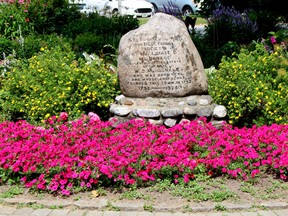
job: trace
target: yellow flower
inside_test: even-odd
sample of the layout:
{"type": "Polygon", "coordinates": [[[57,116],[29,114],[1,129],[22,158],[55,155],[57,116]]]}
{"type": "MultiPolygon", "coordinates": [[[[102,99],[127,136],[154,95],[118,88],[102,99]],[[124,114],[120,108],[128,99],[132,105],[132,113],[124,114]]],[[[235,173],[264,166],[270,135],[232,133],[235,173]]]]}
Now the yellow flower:
{"type": "Polygon", "coordinates": [[[44,51],[46,49],[42,47],[41,46],[40,51],[44,51]]]}

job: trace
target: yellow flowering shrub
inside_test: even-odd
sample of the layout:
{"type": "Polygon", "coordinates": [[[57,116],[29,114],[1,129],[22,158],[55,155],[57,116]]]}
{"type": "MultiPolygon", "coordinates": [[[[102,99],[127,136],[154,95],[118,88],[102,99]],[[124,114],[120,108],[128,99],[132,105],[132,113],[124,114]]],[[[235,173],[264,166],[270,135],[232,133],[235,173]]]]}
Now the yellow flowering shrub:
{"type": "Polygon", "coordinates": [[[64,43],[61,45],[50,49],[46,47],[41,47],[40,52],[29,59],[28,62],[24,61],[19,61],[5,77],[2,81],[2,88],[0,92],[1,109],[2,115],[9,116],[10,120],[25,119],[31,122],[37,122],[64,111],[68,113],[70,118],[77,118],[82,114],[91,111],[103,114],[114,100],[115,96],[119,93],[118,81],[115,72],[111,71],[102,59],[96,58],[88,63],[82,59],[75,61],[75,55],[72,51],[70,45],[64,43]]]}
{"type": "Polygon", "coordinates": [[[255,51],[249,51],[246,49],[242,49],[239,55],[229,58],[223,58],[218,70],[209,75],[209,93],[217,103],[226,106],[228,113],[230,123],[239,126],[250,126],[254,124],[260,125],[276,123],[283,124],[288,123],[288,74],[287,76],[288,67],[287,50],[280,47],[270,54],[262,44],[256,44],[255,51]]]}

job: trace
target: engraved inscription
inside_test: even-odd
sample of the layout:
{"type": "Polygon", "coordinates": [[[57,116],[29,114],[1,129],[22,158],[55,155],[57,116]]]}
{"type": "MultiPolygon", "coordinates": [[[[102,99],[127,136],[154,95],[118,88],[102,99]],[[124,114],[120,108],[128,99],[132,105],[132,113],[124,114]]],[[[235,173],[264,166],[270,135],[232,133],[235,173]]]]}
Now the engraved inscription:
{"type": "Polygon", "coordinates": [[[181,55],[177,55],[178,53],[175,44],[179,38],[175,38],[172,43],[171,38],[160,37],[155,40],[148,40],[147,34],[144,38],[139,35],[138,37],[129,38],[129,42],[134,44],[132,45],[138,48],[138,52],[131,53],[132,59],[130,62],[131,65],[136,65],[138,69],[134,71],[128,79],[127,77],[127,84],[135,86],[141,91],[156,90],[173,91],[183,89],[186,84],[192,83],[192,76],[186,76],[191,73],[187,73],[188,67],[184,68],[183,59],[181,55]]]}

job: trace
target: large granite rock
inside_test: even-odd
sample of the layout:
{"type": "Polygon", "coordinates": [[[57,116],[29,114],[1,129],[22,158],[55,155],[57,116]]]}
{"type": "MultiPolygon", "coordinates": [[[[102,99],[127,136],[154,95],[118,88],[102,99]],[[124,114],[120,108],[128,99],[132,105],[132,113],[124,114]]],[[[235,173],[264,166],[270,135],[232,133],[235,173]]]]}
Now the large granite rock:
{"type": "Polygon", "coordinates": [[[129,32],[122,37],[119,46],[118,69],[118,74],[120,83],[120,87],[123,94],[128,97],[137,97],[141,98],[148,97],[181,97],[189,95],[197,95],[206,94],[208,89],[207,80],[204,70],[203,64],[199,54],[190,36],[184,23],[176,17],[162,13],[157,13],[144,25],[135,30],[129,32]]]}

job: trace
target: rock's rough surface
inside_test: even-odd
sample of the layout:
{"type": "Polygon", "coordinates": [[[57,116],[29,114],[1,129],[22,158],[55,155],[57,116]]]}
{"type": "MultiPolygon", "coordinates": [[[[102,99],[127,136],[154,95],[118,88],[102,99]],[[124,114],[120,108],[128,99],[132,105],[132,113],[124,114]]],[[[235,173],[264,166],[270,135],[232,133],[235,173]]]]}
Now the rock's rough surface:
{"type": "Polygon", "coordinates": [[[173,97],[181,97],[191,95],[197,95],[206,94],[208,89],[207,80],[204,70],[203,64],[199,54],[190,36],[184,23],[173,16],[162,13],[157,13],[145,24],[135,30],[129,32],[122,37],[119,45],[118,68],[118,74],[122,93],[126,96],[139,98],[154,97],[164,98],[173,97]]]}

